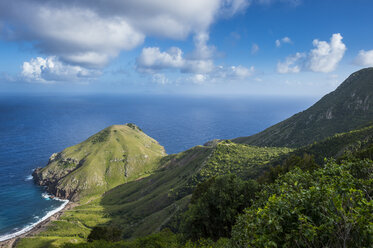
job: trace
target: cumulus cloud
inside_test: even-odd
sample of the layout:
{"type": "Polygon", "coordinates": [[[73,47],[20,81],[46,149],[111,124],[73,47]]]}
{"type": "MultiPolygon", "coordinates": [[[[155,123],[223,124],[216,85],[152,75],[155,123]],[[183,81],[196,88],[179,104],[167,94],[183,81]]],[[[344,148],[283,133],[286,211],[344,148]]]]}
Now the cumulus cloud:
{"type": "Polygon", "coordinates": [[[316,38],[313,42],[314,49],[313,49],[306,55],[303,53],[298,53],[294,55],[287,57],[284,62],[279,62],[277,65],[277,71],[280,73],[297,73],[303,70],[310,70],[314,72],[319,72],[328,73],[334,71],[337,67],[339,63],[342,59],[346,50],[346,45],[342,41],[343,37],[338,33],[332,35],[329,43],[325,41],[320,41],[316,38]]]}
{"type": "Polygon", "coordinates": [[[44,58],[40,57],[34,58],[27,62],[24,62],[22,68],[22,76],[28,81],[44,83],[48,83],[60,81],[84,81],[99,74],[96,70],[90,70],[83,68],[79,66],[74,66],[66,64],[58,60],[55,56],[44,58]]]}
{"type": "Polygon", "coordinates": [[[208,81],[208,75],[202,74],[195,74],[188,79],[194,83],[199,84],[200,84],[204,83],[207,79],[208,81]]]}
{"type": "Polygon", "coordinates": [[[254,67],[252,66],[249,68],[240,65],[238,66],[231,66],[231,68],[230,68],[232,73],[230,74],[233,75],[234,77],[241,78],[246,78],[251,76],[255,71],[254,67]]]}
{"type": "Polygon", "coordinates": [[[157,47],[147,47],[142,49],[140,56],[136,59],[137,70],[142,73],[146,73],[152,75],[152,81],[162,84],[170,83],[170,81],[166,78],[162,72],[167,71],[175,71],[192,75],[186,77],[186,81],[200,84],[209,81],[219,81],[220,79],[237,80],[245,79],[253,75],[256,69],[252,66],[248,68],[242,65],[226,67],[222,66],[215,66],[213,60],[209,59],[195,59],[191,57],[184,57],[181,48],[173,47],[166,51],[162,51],[157,47]]]}
{"type": "Polygon", "coordinates": [[[285,37],[280,40],[279,39],[275,41],[276,47],[279,47],[283,44],[292,44],[292,40],[288,37],[285,37]]]}
{"type": "Polygon", "coordinates": [[[139,71],[152,72],[159,70],[171,68],[180,68],[184,67],[185,63],[183,56],[183,52],[179,48],[175,47],[170,48],[168,51],[161,52],[159,47],[147,47],[142,49],[141,55],[137,58],[137,64],[139,71]]]}
{"type": "Polygon", "coordinates": [[[231,67],[217,66],[214,69],[214,70],[209,73],[196,73],[189,77],[187,77],[187,81],[190,81],[197,84],[202,84],[207,82],[214,83],[228,83],[238,81],[244,81],[249,78],[255,73],[255,69],[253,66],[249,67],[241,66],[243,65],[240,65],[236,66],[229,66],[231,67]]]}
{"type": "Polygon", "coordinates": [[[203,36],[208,31],[209,27],[215,20],[223,15],[233,15],[244,10],[249,4],[249,0],[191,0],[187,1],[179,0],[170,1],[164,0],[128,0],[124,1],[110,0],[83,0],[79,1],[73,0],[56,1],[36,0],[19,0],[15,1],[0,1],[0,21],[10,32],[3,32],[3,38],[12,40],[31,41],[40,52],[47,55],[56,56],[65,63],[94,68],[102,67],[124,50],[130,50],[143,43],[146,36],[154,36],[175,39],[183,39],[192,34],[197,34],[195,38],[201,40],[201,47],[203,51],[203,36]]]}
{"type": "Polygon", "coordinates": [[[373,66],[373,50],[365,51],[366,50],[361,50],[355,60],[355,63],[360,66],[371,67],[373,66]]]}
{"type": "Polygon", "coordinates": [[[277,67],[277,71],[282,74],[291,73],[296,73],[300,72],[301,68],[301,64],[300,61],[306,57],[305,54],[301,53],[297,53],[294,55],[288,56],[285,60],[284,62],[278,62],[277,67]]]}
{"type": "Polygon", "coordinates": [[[312,50],[309,55],[309,69],[315,72],[330,72],[334,71],[339,63],[343,57],[346,50],[347,49],[345,45],[342,41],[343,37],[338,33],[332,36],[329,43],[325,41],[320,41],[316,39],[313,42],[313,44],[316,48],[312,50]]]}
{"type": "Polygon", "coordinates": [[[188,56],[190,59],[201,60],[211,59],[214,55],[216,48],[213,46],[206,45],[209,39],[209,34],[206,32],[200,32],[195,35],[193,41],[194,39],[195,50],[188,56]]]}
{"type": "Polygon", "coordinates": [[[162,51],[157,47],[147,47],[142,49],[140,56],[136,60],[138,70],[141,72],[151,73],[155,73],[159,71],[173,69],[177,69],[184,73],[207,73],[213,70],[214,66],[212,60],[208,59],[206,60],[186,59],[183,57],[183,53],[180,48],[174,47],[171,48],[167,51],[162,51]]]}

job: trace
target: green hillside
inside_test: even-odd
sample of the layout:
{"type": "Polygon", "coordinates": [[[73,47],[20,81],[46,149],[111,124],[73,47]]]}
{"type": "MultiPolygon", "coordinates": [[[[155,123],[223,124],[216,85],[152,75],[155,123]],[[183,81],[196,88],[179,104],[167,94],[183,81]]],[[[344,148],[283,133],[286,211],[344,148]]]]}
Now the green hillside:
{"type": "MultiPolygon", "coordinates": [[[[278,177],[279,174],[283,174],[297,167],[307,170],[317,168],[325,162],[325,158],[332,158],[340,161],[351,156],[360,156],[359,153],[363,153],[365,154],[372,150],[373,144],[373,126],[369,126],[369,127],[338,134],[327,138],[319,142],[293,150],[293,151],[272,161],[266,168],[267,169],[258,180],[261,182],[271,182],[278,177]]],[[[369,156],[363,155],[373,160],[373,155],[369,156]]]]}
{"type": "Polygon", "coordinates": [[[368,127],[364,128],[334,135],[319,142],[297,149],[293,154],[301,155],[305,153],[315,156],[315,162],[322,163],[325,158],[340,158],[364,149],[368,147],[373,144],[373,125],[368,127]]]}
{"type": "MultiPolygon", "coordinates": [[[[369,159],[373,158],[373,144],[366,137],[371,135],[372,127],[334,136],[314,146],[322,148],[334,144],[338,147],[331,152],[341,151],[340,143],[347,142],[346,147],[354,147],[343,155],[344,160],[336,161],[332,159],[322,163],[310,170],[305,170],[295,167],[277,176],[274,181],[256,186],[253,181],[238,179],[232,174],[217,177],[206,181],[190,194],[174,194],[180,192],[179,183],[188,185],[196,170],[198,174],[213,161],[227,161],[226,157],[231,154],[228,168],[240,161],[244,164],[257,163],[239,152],[236,157],[234,152],[258,148],[241,145],[234,146],[229,142],[223,142],[214,147],[205,147],[199,146],[185,152],[164,158],[164,166],[155,172],[152,176],[125,184],[111,190],[104,195],[100,202],[90,203],[70,211],[46,231],[36,237],[21,240],[17,247],[53,247],[63,243],[65,248],[103,248],[107,247],[146,248],[185,248],[274,247],[371,247],[373,240],[372,222],[373,218],[373,162],[369,159]],[[95,234],[105,239],[86,243],[86,238],[95,224],[107,228],[97,229],[106,234],[111,228],[125,232],[123,238],[130,236],[134,239],[121,240],[107,234],[103,235],[95,234]],[[188,221],[190,227],[175,234],[166,230],[159,230],[163,227],[168,227],[167,222],[187,205],[189,210],[178,219],[182,222],[188,221]],[[226,237],[223,227],[216,224],[225,220],[233,227],[226,237]],[[197,237],[193,239],[185,239],[188,232],[197,237]],[[234,149],[227,154],[223,152],[227,149],[234,149]],[[242,211],[242,199],[246,209],[242,211]],[[80,226],[78,220],[86,221],[80,226]],[[237,207],[240,212],[232,211],[237,207]],[[205,228],[213,228],[214,232],[205,228]]],[[[284,152],[273,156],[272,159],[293,154],[284,152]]],[[[249,167],[242,166],[239,174],[249,167]]],[[[214,170],[210,170],[211,174],[219,175],[214,170]]]]}
{"type": "Polygon", "coordinates": [[[234,139],[234,142],[260,146],[275,146],[298,147],[310,144],[324,139],[335,134],[349,131],[367,126],[373,123],[373,68],[367,68],[354,73],[349,77],[334,91],[328,94],[308,109],[293,116],[257,134],[251,136],[234,139]]]}
{"type": "Polygon", "coordinates": [[[87,197],[101,194],[114,187],[137,178],[151,173],[158,165],[160,158],[166,155],[163,147],[156,141],[145,134],[134,124],[128,124],[124,125],[114,125],[107,128],[92,136],[85,141],[77,145],[65,149],[61,152],[52,155],[47,166],[43,168],[38,168],[34,173],[34,180],[40,185],[47,186],[49,192],[59,197],[74,200],[83,197],[87,197]]]}
{"type": "Polygon", "coordinates": [[[235,144],[230,142],[222,142],[213,147],[198,146],[187,151],[173,156],[165,157],[163,167],[150,176],[142,180],[122,185],[104,194],[101,204],[105,207],[112,219],[111,224],[118,225],[122,228],[125,237],[138,237],[158,231],[163,226],[169,226],[168,221],[173,221],[172,217],[186,208],[194,188],[200,183],[217,176],[233,173],[243,177],[258,177],[266,164],[281,155],[288,153],[291,149],[283,148],[261,148],[235,144]]]}
{"type": "Polygon", "coordinates": [[[79,206],[66,212],[59,220],[52,223],[47,230],[35,237],[23,239],[18,243],[18,247],[39,247],[45,245],[52,247],[60,245],[66,242],[84,242],[94,226],[112,226],[120,228],[123,238],[139,237],[159,231],[164,227],[177,228],[177,217],[187,209],[194,188],[200,183],[213,177],[230,173],[234,173],[244,178],[255,178],[259,176],[269,162],[291,151],[287,148],[264,148],[238,144],[226,141],[215,144],[195,147],[184,152],[163,157],[159,162],[157,169],[150,175],[119,185],[93,200],[81,202],[79,206]]]}

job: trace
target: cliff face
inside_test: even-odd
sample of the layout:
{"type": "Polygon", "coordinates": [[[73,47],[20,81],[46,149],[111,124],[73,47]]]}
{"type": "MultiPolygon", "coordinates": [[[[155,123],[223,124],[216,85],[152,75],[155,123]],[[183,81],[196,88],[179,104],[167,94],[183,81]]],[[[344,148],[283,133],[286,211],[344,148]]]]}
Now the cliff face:
{"type": "Polygon", "coordinates": [[[46,186],[48,192],[58,197],[73,200],[77,200],[83,197],[87,197],[101,194],[110,189],[126,182],[128,182],[151,172],[158,167],[160,158],[166,155],[163,147],[156,141],[145,134],[136,126],[132,124],[116,125],[107,128],[92,136],[85,141],[77,145],[67,148],[61,152],[52,154],[46,167],[36,169],[33,174],[35,183],[42,186],[46,186]]]}
{"type": "Polygon", "coordinates": [[[337,133],[345,132],[367,126],[373,123],[373,68],[367,68],[354,73],[349,77],[334,91],[328,94],[308,109],[289,118],[257,134],[251,136],[234,139],[234,142],[260,146],[277,146],[298,147],[310,144],[316,141],[322,140],[337,133]]]}

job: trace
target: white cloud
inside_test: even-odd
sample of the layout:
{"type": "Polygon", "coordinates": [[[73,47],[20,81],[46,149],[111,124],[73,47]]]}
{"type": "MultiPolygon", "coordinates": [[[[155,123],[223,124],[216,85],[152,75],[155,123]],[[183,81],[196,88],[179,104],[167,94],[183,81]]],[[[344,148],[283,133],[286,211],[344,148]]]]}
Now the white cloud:
{"type": "Polygon", "coordinates": [[[277,71],[282,74],[289,73],[296,73],[300,72],[301,68],[301,64],[299,62],[303,59],[305,58],[305,54],[301,53],[296,53],[295,55],[289,56],[286,58],[284,62],[278,62],[277,67],[277,71]]]}
{"type": "Polygon", "coordinates": [[[200,32],[195,35],[193,40],[194,40],[195,49],[192,53],[192,54],[188,56],[191,59],[200,60],[204,60],[209,59],[213,57],[216,50],[217,49],[213,46],[208,46],[207,43],[209,39],[209,34],[206,32],[200,32]]]}
{"type": "Polygon", "coordinates": [[[57,59],[57,58],[52,56],[52,57],[43,58],[41,57],[34,58],[27,62],[24,62],[22,68],[22,76],[28,81],[44,83],[50,83],[60,81],[84,81],[99,74],[96,70],[90,70],[83,68],[79,66],[74,66],[65,64],[57,59]]]}
{"type": "Polygon", "coordinates": [[[292,42],[290,38],[288,37],[284,37],[283,39],[282,37],[282,42],[285,43],[291,44],[292,42]]]}
{"type": "Polygon", "coordinates": [[[240,65],[238,66],[231,66],[232,75],[235,77],[240,78],[246,78],[251,76],[255,71],[254,67],[252,66],[249,68],[240,65]]]}
{"type": "Polygon", "coordinates": [[[204,83],[208,78],[208,76],[203,74],[195,74],[191,77],[190,78],[190,79],[193,83],[200,84],[204,83]]]}
{"type": "Polygon", "coordinates": [[[256,54],[259,50],[260,49],[258,45],[254,43],[252,46],[251,50],[251,54],[256,54]]]}
{"type": "Polygon", "coordinates": [[[365,51],[366,50],[361,50],[355,60],[355,63],[360,66],[371,67],[373,66],[373,50],[365,51]]]}
{"type": "Polygon", "coordinates": [[[156,83],[164,85],[169,83],[169,79],[163,74],[162,74],[157,73],[152,76],[152,81],[156,83]]]}
{"type": "Polygon", "coordinates": [[[212,60],[186,60],[185,66],[183,67],[181,71],[187,73],[209,73],[213,71],[214,69],[214,64],[212,60]]]}
{"type": "Polygon", "coordinates": [[[18,0],[16,1],[0,1],[0,22],[6,24],[11,30],[11,34],[4,38],[12,40],[31,41],[39,51],[47,55],[58,56],[63,62],[87,67],[99,68],[105,66],[110,60],[118,55],[122,50],[130,50],[142,44],[146,36],[152,36],[176,39],[183,39],[192,34],[197,34],[196,39],[201,39],[201,50],[205,49],[201,35],[206,34],[211,24],[218,18],[244,11],[249,5],[250,0],[175,0],[171,1],[165,0],[128,0],[124,1],[112,0],[100,0],[80,1],[72,0],[56,1],[34,0],[18,0]]]}
{"type": "Polygon", "coordinates": [[[320,41],[316,39],[313,42],[313,44],[316,48],[310,51],[308,62],[310,64],[308,65],[309,69],[315,72],[330,72],[334,71],[343,57],[346,50],[347,49],[345,45],[342,41],[343,37],[338,33],[332,36],[329,43],[325,41],[320,41]]]}
{"type": "Polygon", "coordinates": [[[281,45],[285,43],[286,44],[291,44],[293,43],[291,39],[288,37],[283,37],[280,41],[279,39],[275,41],[276,47],[280,47],[281,45]]]}
{"type": "MultiPolygon", "coordinates": [[[[228,78],[243,79],[251,76],[255,71],[254,67],[247,68],[241,65],[235,66],[231,66],[227,68],[222,66],[215,66],[213,60],[209,59],[195,59],[183,57],[183,53],[180,48],[173,47],[166,51],[162,51],[157,47],[148,47],[143,49],[136,61],[138,71],[143,73],[158,74],[163,71],[172,70],[176,70],[183,73],[195,74],[192,81],[196,81],[201,82],[206,80],[206,77],[201,81],[201,75],[209,75],[209,78],[216,78],[216,76],[223,78],[228,78]],[[199,80],[195,79],[195,75],[199,75],[199,80]]],[[[160,76],[156,75],[157,79],[160,76]]]]}
{"type": "Polygon", "coordinates": [[[242,65],[226,67],[222,66],[215,66],[213,60],[209,59],[194,59],[186,57],[183,57],[183,53],[180,48],[173,47],[166,51],[162,51],[157,47],[148,47],[143,49],[140,55],[137,59],[137,68],[139,72],[153,75],[152,76],[152,81],[161,84],[171,83],[162,72],[167,71],[177,71],[186,74],[192,75],[183,78],[187,81],[200,84],[208,81],[213,82],[221,81],[223,79],[227,81],[241,80],[246,79],[254,74],[255,70],[254,66],[248,67],[242,66],[242,65]]]}
{"type": "Polygon", "coordinates": [[[186,59],[183,57],[183,53],[180,48],[175,47],[171,48],[167,51],[162,52],[158,47],[148,47],[143,49],[140,55],[137,59],[137,67],[140,72],[153,73],[164,70],[173,69],[177,69],[184,73],[207,73],[212,71],[214,67],[213,61],[209,59],[205,60],[186,59]]]}
{"type": "Polygon", "coordinates": [[[297,73],[303,70],[310,70],[314,72],[319,72],[328,73],[334,71],[337,67],[339,63],[342,59],[347,48],[342,41],[343,37],[338,33],[331,36],[330,43],[324,41],[320,41],[316,39],[313,42],[314,49],[313,49],[306,55],[303,53],[298,53],[294,55],[287,57],[285,61],[277,63],[277,71],[280,73],[297,73]]]}
{"type": "Polygon", "coordinates": [[[279,40],[277,40],[275,41],[276,47],[280,47],[281,45],[281,41],[279,40]]]}
{"type": "Polygon", "coordinates": [[[179,48],[175,47],[170,48],[168,51],[163,52],[162,53],[158,47],[147,47],[142,49],[141,55],[137,58],[137,64],[139,69],[148,72],[171,68],[181,68],[185,66],[185,61],[182,56],[183,52],[179,48]]]}

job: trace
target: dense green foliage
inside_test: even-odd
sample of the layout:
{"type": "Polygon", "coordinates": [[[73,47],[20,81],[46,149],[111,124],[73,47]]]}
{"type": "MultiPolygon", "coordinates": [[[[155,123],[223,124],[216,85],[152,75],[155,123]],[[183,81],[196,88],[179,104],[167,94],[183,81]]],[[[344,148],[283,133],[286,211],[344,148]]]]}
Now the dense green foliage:
{"type": "Polygon", "coordinates": [[[343,161],[340,165],[332,160],[327,163],[324,167],[313,171],[302,171],[298,167],[281,177],[261,191],[259,197],[252,206],[247,209],[243,215],[238,218],[237,225],[233,228],[232,237],[234,247],[371,247],[373,243],[373,203],[372,198],[373,194],[373,162],[369,160],[361,160],[343,161]]]}
{"type": "Polygon", "coordinates": [[[217,240],[222,237],[230,237],[231,229],[235,222],[236,218],[244,209],[250,205],[258,189],[257,181],[244,181],[234,175],[230,174],[230,175],[221,176],[216,178],[212,178],[198,186],[194,192],[192,198],[188,211],[184,214],[184,218],[182,224],[182,228],[185,238],[194,240],[195,241],[204,238],[210,238],[214,240],[217,240]]]}
{"type": "Polygon", "coordinates": [[[280,174],[284,174],[297,166],[303,170],[312,170],[324,163],[325,158],[334,158],[340,161],[350,157],[353,155],[359,158],[366,158],[373,159],[372,155],[368,156],[367,154],[372,154],[371,148],[373,145],[373,125],[365,128],[344,133],[337,134],[322,141],[313,143],[313,144],[297,149],[283,156],[280,156],[269,164],[267,170],[263,175],[259,177],[259,182],[273,182],[280,174]]]}
{"type": "Polygon", "coordinates": [[[194,178],[195,182],[199,183],[204,181],[209,178],[232,173],[240,176],[244,178],[255,178],[262,173],[263,165],[267,164],[274,159],[286,154],[293,150],[288,148],[266,147],[258,147],[241,144],[237,144],[227,140],[217,144],[209,158],[199,172],[194,178]]]}
{"type": "Polygon", "coordinates": [[[334,135],[323,140],[301,148],[297,149],[292,153],[299,156],[305,153],[313,155],[316,162],[320,164],[324,163],[324,158],[337,158],[345,156],[349,156],[354,153],[363,149],[373,144],[373,126],[369,126],[364,128],[334,135]]]}
{"type": "Polygon", "coordinates": [[[88,242],[91,242],[97,240],[103,240],[113,242],[120,241],[122,238],[122,230],[114,226],[96,226],[98,227],[94,227],[87,238],[88,242]]]}
{"type": "Polygon", "coordinates": [[[302,157],[293,154],[286,158],[282,164],[272,167],[264,173],[257,179],[261,183],[269,183],[273,182],[281,175],[286,173],[295,168],[299,168],[305,171],[308,170],[313,170],[319,167],[314,160],[313,156],[310,155],[305,153],[302,157]]]}
{"type": "Polygon", "coordinates": [[[320,141],[337,133],[340,133],[364,127],[373,123],[373,68],[367,68],[354,73],[348,78],[333,92],[329,93],[311,107],[259,133],[249,137],[243,137],[233,140],[236,142],[259,146],[275,146],[298,147],[314,143],[316,141],[320,141]]]}

